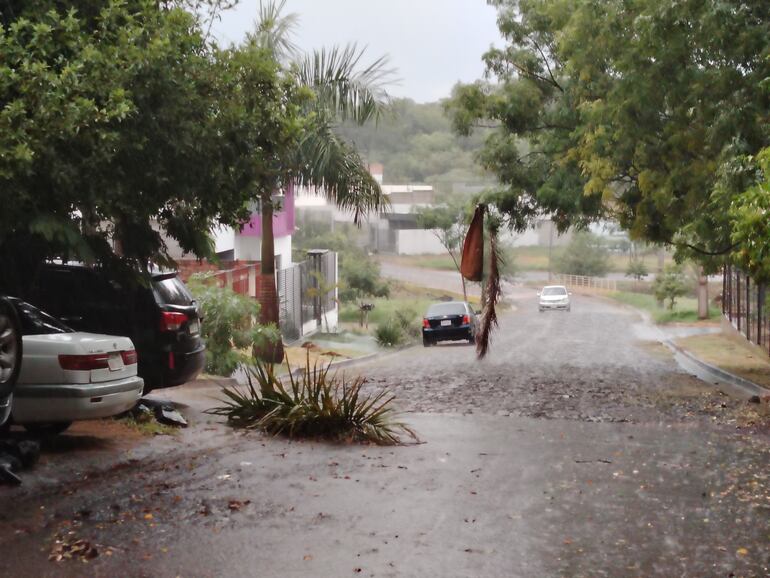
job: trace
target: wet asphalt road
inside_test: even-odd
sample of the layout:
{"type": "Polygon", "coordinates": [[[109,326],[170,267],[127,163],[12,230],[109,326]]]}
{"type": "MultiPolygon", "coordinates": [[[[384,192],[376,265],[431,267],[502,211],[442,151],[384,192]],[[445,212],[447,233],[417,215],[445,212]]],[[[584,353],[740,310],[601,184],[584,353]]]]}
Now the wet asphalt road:
{"type": "Polygon", "coordinates": [[[770,576],[770,445],[767,429],[751,425],[744,400],[729,398],[681,371],[636,314],[601,300],[576,296],[572,313],[537,313],[533,291],[519,289],[514,295],[518,309],[502,317],[490,358],[479,365],[471,347],[451,344],[405,350],[355,370],[370,376],[372,388],[389,387],[424,444],[392,448],[295,442],[235,433],[199,413],[212,391],[189,389],[169,392],[169,397],[186,404],[196,424],[175,439],[152,441],[119,457],[107,454],[101,467],[92,462],[58,476],[42,465],[41,480],[16,490],[0,489],[0,548],[15,555],[0,557],[0,576],[763,576],[770,576]],[[49,562],[47,556],[57,536],[69,542],[81,538],[96,546],[100,555],[91,561],[49,562]]]}

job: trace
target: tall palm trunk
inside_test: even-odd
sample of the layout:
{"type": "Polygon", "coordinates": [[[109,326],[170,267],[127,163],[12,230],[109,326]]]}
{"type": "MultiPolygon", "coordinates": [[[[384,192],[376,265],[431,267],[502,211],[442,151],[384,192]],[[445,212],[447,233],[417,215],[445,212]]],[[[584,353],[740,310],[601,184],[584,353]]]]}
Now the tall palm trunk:
{"type": "MultiPolygon", "coordinates": [[[[263,195],[261,201],[261,221],[262,225],[261,240],[261,269],[258,281],[257,297],[261,306],[259,320],[261,325],[273,324],[279,328],[279,302],[276,287],[275,264],[275,254],[273,228],[273,207],[271,197],[263,195]]],[[[254,348],[254,356],[270,363],[281,363],[284,355],[282,340],[274,342],[268,342],[254,348]]]]}

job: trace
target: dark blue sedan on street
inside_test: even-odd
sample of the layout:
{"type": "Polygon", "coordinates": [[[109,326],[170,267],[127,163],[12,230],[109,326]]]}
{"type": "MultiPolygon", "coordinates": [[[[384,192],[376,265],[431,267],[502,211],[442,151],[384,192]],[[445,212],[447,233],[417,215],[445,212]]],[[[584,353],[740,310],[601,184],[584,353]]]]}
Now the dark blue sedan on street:
{"type": "Polygon", "coordinates": [[[475,343],[477,323],[476,316],[470,305],[466,302],[447,302],[431,305],[423,319],[422,333],[424,347],[434,345],[440,341],[449,341],[466,340],[470,343],[475,343]]]}

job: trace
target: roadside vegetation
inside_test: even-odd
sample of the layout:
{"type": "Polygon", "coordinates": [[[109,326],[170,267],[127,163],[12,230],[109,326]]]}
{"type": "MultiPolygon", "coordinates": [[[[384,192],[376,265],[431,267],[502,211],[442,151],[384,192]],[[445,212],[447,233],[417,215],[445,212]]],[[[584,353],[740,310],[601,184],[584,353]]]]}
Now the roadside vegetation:
{"type": "MultiPolygon", "coordinates": [[[[527,246],[525,247],[504,247],[503,253],[507,259],[513,262],[517,271],[549,271],[549,250],[547,246],[527,246]]],[[[657,271],[658,259],[656,250],[652,249],[641,250],[636,258],[629,251],[615,250],[611,249],[607,259],[607,273],[613,273],[628,274],[630,262],[635,261],[643,266],[647,273],[657,271]]],[[[380,256],[381,260],[409,266],[443,270],[455,270],[454,263],[448,255],[412,255],[408,256],[380,256]]],[[[551,254],[552,265],[565,252],[565,246],[552,247],[551,254]]],[[[671,258],[667,253],[665,262],[670,262],[671,258]]]]}
{"type": "Polygon", "coordinates": [[[280,339],[280,333],[275,326],[263,326],[256,322],[260,311],[260,304],[254,299],[237,293],[226,287],[220,287],[215,279],[197,274],[190,279],[188,286],[199,305],[205,322],[201,324],[201,333],[206,342],[206,372],[214,375],[229,376],[241,365],[250,360],[252,349],[280,339]]]}
{"type": "MultiPolygon", "coordinates": [[[[654,294],[625,291],[619,291],[610,294],[610,297],[620,302],[648,312],[655,323],[662,324],[679,322],[690,323],[698,321],[697,300],[693,297],[684,297],[678,300],[672,308],[661,307],[654,294]]],[[[709,310],[709,319],[718,319],[721,315],[720,309],[712,306],[709,310]]]]}

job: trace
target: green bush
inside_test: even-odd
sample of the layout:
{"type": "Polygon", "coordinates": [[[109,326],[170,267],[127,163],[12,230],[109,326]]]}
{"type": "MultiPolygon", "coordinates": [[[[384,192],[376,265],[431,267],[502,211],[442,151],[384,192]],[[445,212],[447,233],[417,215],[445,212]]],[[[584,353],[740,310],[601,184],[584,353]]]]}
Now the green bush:
{"type": "Polygon", "coordinates": [[[668,301],[668,309],[673,310],[677,299],[688,294],[691,290],[690,285],[681,265],[677,264],[665,266],[664,271],[657,276],[653,284],[653,291],[656,298],[661,302],[668,301]]]}
{"type": "Polygon", "coordinates": [[[354,254],[347,252],[342,254],[340,270],[340,286],[339,297],[342,302],[351,302],[366,297],[387,297],[390,292],[389,285],[381,277],[379,264],[364,253],[354,254]]]}
{"type": "Polygon", "coordinates": [[[280,332],[273,326],[262,326],[256,322],[260,309],[259,303],[253,298],[235,293],[231,289],[219,287],[216,283],[208,282],[201,276],[194,276],[187,285],[199,304],[203,318],[201,333],[206,342],[207,350],[206,372],[217,375],[230,376],[238,366],[245,363],[250,359],[250,355],[243,350],[250,352],[254,345],[260,346],[269,341],[280,339],[280,332]]]}
{"type": "Polygon", "coordinates": [[[375,332],[375,338],[378,344],[382,347],[395,347],[401,344],[404,340],[404,333],[401,327],[398,323],[391,319],[384,323],[379,325],[378,326],[375,332]]]}
{"type": "Polygon", "coordinates": [[[418,322],[419,317],[417,313],[413,308],[408,307],[401,309],[396,309],[393,322],[400,327],[404,334],[408,335],[410,337],[420,337],[421,329],[418,322]]]}
{"type": "Polygon", "coordinates": [[[626,270],[626,276],[633,278],[638,281],[640,281],[649,274],[647,267],[644,261],[637,257],[633,257],[629,262],[628,266],[626,270]]]}
{"type": "Polygon", "coordinates": [[[274,434],[283,434],[292,437],[319,437],[339,440],[348,439],[371,442],[383,445],[400,444],[399,433],[417,439],[413,431],[403,423],[395,421],[391,404],[394,398],[385,391],[369,396],[363,394],[361,390],[366,381],[362,376],[349,381],[335,374],[329,374],[329,366],[310,365],[309,357],[300,377],[294,378],[289,365],[288,387],[275,375],[273,366],[258,362],[248,368],[248,384],[246,388],[224,388],[223,392],[226,398],[221,406],[208,411],[213,414],[227,417],[229,423],[235,427],[258,429],[274,434]]]}
{"type": "Polygon", "coordinates": [[[587,232],[577,232],[570,243],[561,254],[555,258],[555,267],[558,273],[584,276],[603,277],[609,271],[609,253],[599,237],[587,232]]]}

